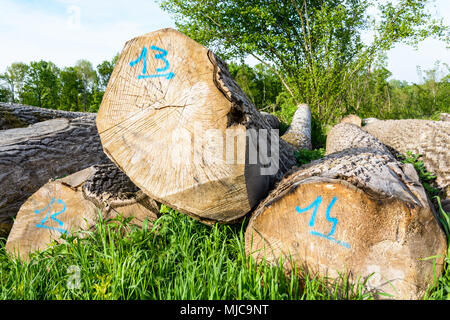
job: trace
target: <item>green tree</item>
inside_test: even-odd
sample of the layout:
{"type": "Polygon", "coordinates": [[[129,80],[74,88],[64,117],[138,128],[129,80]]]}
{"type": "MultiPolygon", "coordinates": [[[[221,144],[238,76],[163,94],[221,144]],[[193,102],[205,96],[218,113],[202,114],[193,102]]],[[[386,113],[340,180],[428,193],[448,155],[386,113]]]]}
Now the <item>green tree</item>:
{"type": "Polygon", "coordinates": [[[98,86],[100,90],[105,91],[111,75],[120,55],[116,54],[111,61],[106,60],[101,63],[101,64],[97,65],[97,70],[98,86]]]}
{"type": "MultiPolygon", "coordinates": [[[[387,0],[380,4],[372,0],[209,0],[161,0],[161,7],[174,15],[177,28],[184,33],[206,46],[210,47],[225,59],[252,56],[272,70],[278,77],[288,95],[292,103],[304,102],[310,104],[314,116],[323,123],[330,123],[353,108],[352,103],[361,97],[349,97],[350,88],[358,81],[364,84],[358,76],[367,72],[380,56],[396,44],[401,42],[413,45],[430,36],[448,41],[448,28],[431,15],[427,7],[428,0],[387,0]],[[369,30],[373,31],[373,40],[368,43],[362,42],[362,34],[369,30]],[[373,8],[378,8],[379,19],[368,13],[373,8]]],[[[357,95],[365,94],[363,89],[352,92],[357,95]]]]}
{"type": "Polygon", "coordinates": [[[39,62],[31,62],[29,66],[27,74],[25,78],[22,99],[23,103],[40,107],[57,109],[59,105],[59,70],[54,63],[40,60],[39,62]]]}
{"type": "Polygon", "coordinates": [[[6,72],[2,74],[0,74],[0,78],[3,82],[3,88],[9,92],[7,95],[8,99],[8,102],[22,102],[21,99],[22,94],[26,76],[28,72],[29,67],[25,63],[17,62],[7,67],[6,72]]]}
{"type": "Polygon", "coordinates": [[[80,111],[81,109],[80,95],[82,92],[82,81],[80,73],[73,67],[68,67],[63,69],[60,73],[61,88],[60,97],[60,105],[62,110],[80,111]]]}
{"type": "Polygon", "coordinates": [[[93,68],[92,63],[87,60],[80,60],[76,62],[74,67],[75,71],[79,73],[81,81],[81,91],[83,103],[83,111],[86,112],[89,108],[91,95],[98,80],[96,71],[93,68]]]}

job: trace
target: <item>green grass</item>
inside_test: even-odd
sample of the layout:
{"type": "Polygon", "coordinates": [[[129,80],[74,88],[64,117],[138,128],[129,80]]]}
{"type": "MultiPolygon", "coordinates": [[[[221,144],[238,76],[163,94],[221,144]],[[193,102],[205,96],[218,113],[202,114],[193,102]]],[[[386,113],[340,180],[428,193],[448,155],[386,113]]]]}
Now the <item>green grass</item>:
{"type": "Polygon", "coordinates": [[[0,246],[0,299],[173,299],[257,299],[261,300],[308,299],[371,299],[371,296],[363,291],[363,284],[351,285],[344,277],[333,283],[323,278],[315,278],[295,269],[286,275],[281,265],[256,264],[254,260],[246,256],[244,250],[244,235],[246,222],[235,226],[218,225],[206,226],[173,210],[166,208],[167,213],[161,216],[151,229],[145,226],[141,229],[133,228],[125,234],[125,229],[130,229],[128,222],[123,220],[111,223],[101,220],[96,230],[66,238],[63,244],[56,244],[41,252],[32,255],[26,263],[8,257],[4,248],[4,240],[0,246]]]}
{"type": "MultiPolygon", "coordinates": [[[[264,300],[311,299],[316,300],[347,299],[352,300],[373,299],[372,295],[364,290],[364,280],[352,285],[344,274],[336,280],[314,277],[300,269],[285,273],[282,264],[255,263],[252,257],[246,257],[244,235],[247,222],[235,225],[220,225],[206,226],[163,205],[163,215],[151,226],[145,223],[142,229],[133,227],[128,219],[118,219],[111,221],[100,220],[95,230],[64,238],[62,244],[54,244],[44,251],[33,254],[28,262],[22,262],[7,255],[4,247],[6,239],[0,239],[0,299],[83,299],[87,300],[106,299],[206,300],[211,299],[218,300],[251,299],[264,300]]],[[[450,299],[450,249],[445,259],[444,273],[431,285],[424,298],[435,300],[450,299]]],[[[310,151],[304,150],[296,154],[300,165],[323,156],[323,149],[310,151]]],[[[434,177],[423,170],[418,156],[409,155],[409,161],[415,164],[422,180],[431,182],[434,177]]],[[[440,208],[441,221],[448,238],[450,238],[450,216],[440,208]]]]}

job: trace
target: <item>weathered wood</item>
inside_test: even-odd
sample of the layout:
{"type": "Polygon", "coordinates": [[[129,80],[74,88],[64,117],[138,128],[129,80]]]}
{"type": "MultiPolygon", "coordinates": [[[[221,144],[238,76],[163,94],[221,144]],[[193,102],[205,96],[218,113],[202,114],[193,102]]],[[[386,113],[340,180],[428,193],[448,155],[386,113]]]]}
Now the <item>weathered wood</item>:
{"type": "Polygon", "coordinates": [[[152,198],[206,223],[215,222],[229,223],[241,218],[259,203],[260,199],[266,195],[271,185],[296,163],[292,147],[276,136],[269,125],[232,78],[225,64],[209,50],[176,30],[163,29],[132,39],[126,43],[111,77],[98,113],[97,124],[104,149],[122,171],[126,173],[137,186],[152,198]],[[264,147],[270,151],[272,146],[275,152],[270,157],[262,151],[264,147]]]}
{"type": "Polygon", "coordinates": [[[440,120],[443,121],[450,121],[450,113],[440,113],[440,120]]]}
{"type": "Polygon", "coordinates": [[[0,102],[0,130],[26,127],[33,124],[52,119],[61,118],[72,119],[87,116],[93,116],[94,114],[90,113],[76,112],[48,109],[12,103],[6,103],[0,102]]]}
{"type": "Polygon", "coordinates": [[[450,186],[450,154],[449,150],[450,142],[450,122],[425,120],[408,119],[406,120],[382,120],[371,123],[363,127],[363,129],[378,139],[383,143],[388,146],[403,154],[410,151],[416,154],[421,154],[426,169],[431,172],[437,175],[436,183],[439,188],[445,189],[450,186]]]}
{"type": "Polygon", "coordinates": [[[108,157],[104,154],[97,131],[94,115],[70,120],[66,119],[54,119],[38,123],[26,128],[11,129],[0,131],[0,226],[4,233],[9,231],[12,225],[12,218],[15,217],[21,205],[51,178],[59,178],[71,174],[95,164],[110,163],[108,157]]]}
{"type": "Polygon", "coordinates": [[[274,115],[267,112],[262,112],[264,111],[260,112],[264,117],[271,127],[271,128],[275,129],[279,129],[280,127],[280,122],[278,118],[274,115]]]}
{"type": "Polygon", "coordinates": [[[402,164],[389,152],[388,148],[355,125],[344,123],[337,126],[331,136],[351,130],[345,138],[353,137],[353,141],[340,144],[342,151],[334,144],[335,152],[289,173],[257,208],[251,218],[245,235],[246,251],[259,261],[263,259],[275,262],[281,257],[285,258],[286,268],[290,268],[289,259],[310,272],[323,276],[337,277],[339,273],[348,273],[352,281],[357,281],[358,277],[368,278],[367,290],[392,294],[395,299],[419,299],[431,283],[434,275],[433,261],[422,259],[437,255],[435,272],[437,276],[442,273],[444,257],[447,251],[447,240],[436,218],[434,210],[420,182],[414,167],[410,164],[402,164]]]}
{"type": "Polygon", "coordinates": [[[305,104],[299,104],[295,112],[291,123],[287,131],[281,138],[285,141],[289,143],[297,149],[312,149],[311,138],[311,112],[309,106],[305,104]]]}
{"type": "Polygon", "coordinates": [[[6,247],[7,252],[25,259],[31,252],[45,249],[53,241],[59,242],[62,234],[69,235],[84,230],[92,230],[97,224],[101,215],[104,220],[116,218],[120,214],[123,218],[133,217],[130,223],[141,227],[145,219],[151,222],[157,219],[159,215],[160,204],[152,200],[136,187],[115,165],[111,164],[92,166],[64,178],[50,181],[42,187],[25,202],[20,209],[7,240],[6,247]]]}
{"type": "Polygon", "coordinates": [[[363,119],[363,125],[366,125],[374,122],[379,121],[379,119],[371,117],[372,118],[367,118],[363,119]]]}
{"type": "Polygon", "coordinates": [[[352,148],[366,148],[375,149],[385,153],[389,153],[396,155],[394,150],[388,147],[376,138],[353,123],[341,122],[333,127],[328,133],[326,143],[326,155],[352,148]]]}
{"type": "Polygon", "coordinates": [[[363,126],[362,125],[362,121],[361,118],[356,115],[352,114],[351,114],[342,118],[340,122],[343,123],[350,123],[355,125],[359,127],[363,126]]]}

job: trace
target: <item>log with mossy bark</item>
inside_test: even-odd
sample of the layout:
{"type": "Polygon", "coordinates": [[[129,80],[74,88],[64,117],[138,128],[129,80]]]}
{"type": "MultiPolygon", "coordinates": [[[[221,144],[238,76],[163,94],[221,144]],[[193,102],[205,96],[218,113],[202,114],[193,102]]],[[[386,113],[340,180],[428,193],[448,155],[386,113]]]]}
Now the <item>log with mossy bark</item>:
{"type": "Polygon", "coordinates": [[[352,283],[367,280],[366,289],[381,298],[380,292],[391,294],[396,299],[420,299],[435,277],[442,273],[444,260],[447,250],[447,241],[436,215],[412,165],[400,163],[389,151],[387,147],[353,124],[341,124],[338,129],[347,126],[352,130],[353,142],[340,144],[343,149],[337,147],[335,152],[289,173],[257,208],[251,218],[245,235],[246,251],[259,261],[263,259],[275,262],[284,257],[287,269],[294,265],[305,268],[312,274],[334,278],[347,274],[352,283]],[[376,143],[374,147],[366,146],[369,141],[376,143]]]}
{"type": "Polygon", "coordinates": [[[91,116],[95,114],[90,113],[76,112],[50,109],[12,103],[8,103],[0,102],[0,130],[19,128],[26,127],[33,124],[44,121],[59,118],[73,119],[85,116],[91,116]]]}
{"type": "Polygon", "coordinates": [[[55,119],[37,123],[28,127],[0,131],[0,228],[3,234],[7,233],[12,226],[13,220],[22,204],[51,178],[60,178],[96,164],[111,163],[102,148],[95,123],[95,115],[73,119],[55,119]]]}
{"type": "Polygon", "coordinates": [[[126,43],[111,77],[98,113],[97,124],[104,150],[117,165],[142,190],[152,198],[206,223],[220,222],[227,223],[239,220],[258,204],[277,180],[296,163],[294,152],[295,148],[278,137],[265,117],[261,115],[232,78],[225,63],[209,50],[183,34],[173,29],[163,29],[132,39],[126,43]]]}
{"type": "Polygon", "coordinates": [[[83,237],[78,231],[85,231],[94,229],[100,218],[109,223],[117,217],[119,225],[124,219],[130,218],[129,224],[141,227],[146,220],[150,225],[159,215],[160,204],[152,200],[135,186],[113,163],[102,165],[95,165],[63,178],[49,181],[35,193],[21,206],[7,240],[6,247],[7,252],[21,258],[27,258],[31,252],[47,248],[53,241],[60,242],[62,235],[77,235],[83,237]]]}

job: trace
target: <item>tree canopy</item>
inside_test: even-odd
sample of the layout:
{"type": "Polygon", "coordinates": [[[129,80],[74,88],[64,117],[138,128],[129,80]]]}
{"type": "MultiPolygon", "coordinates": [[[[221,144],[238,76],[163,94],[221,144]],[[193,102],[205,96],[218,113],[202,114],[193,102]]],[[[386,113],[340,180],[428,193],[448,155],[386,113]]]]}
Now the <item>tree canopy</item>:
{"type": "Polygon", "coordinates": [[[315,117],[322,122],[328,122],[354,108],[354,97],[349,96],[350,87],[361,84],[361,76],[388,50],[398,43],[416,44],[425,38],[432,37],[447,41],[449,37],[449,29],[440,20],[433,18],[427,5],[431,1],[421,0],[387,0],[382,2],[371,0],[223,0],[160,0],[161,7],[174,15],[177,28],[184,33],[217,52],[225,59],[240,58],[251,56],[272,70],[278,77],[293,103],[304,102],[310,104],[315,117]],[[371,41],[363,40],[371,35],[371,41]]]}

